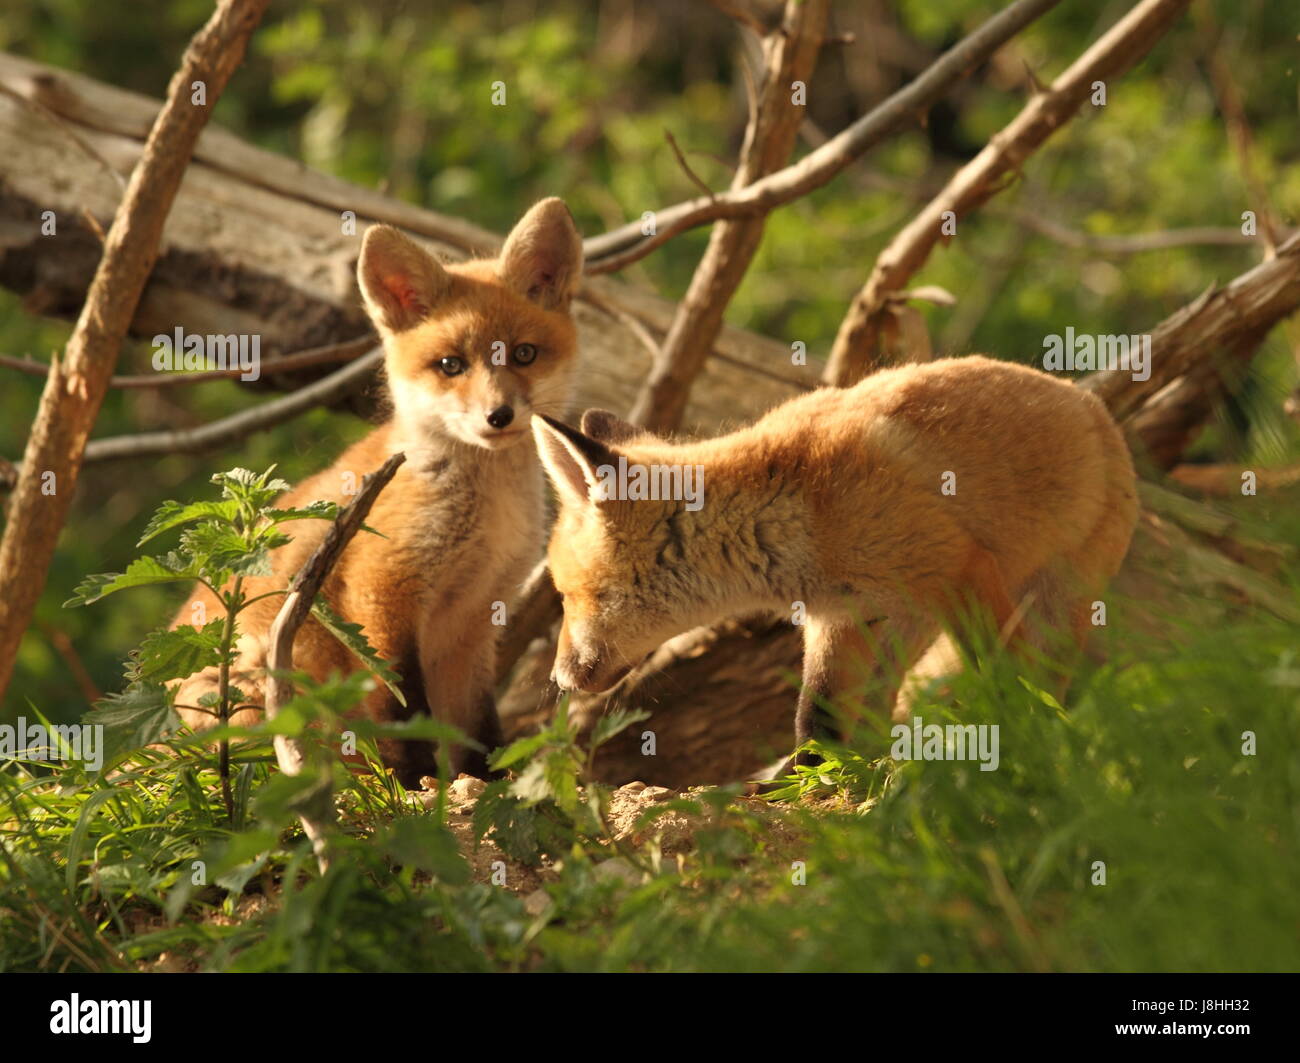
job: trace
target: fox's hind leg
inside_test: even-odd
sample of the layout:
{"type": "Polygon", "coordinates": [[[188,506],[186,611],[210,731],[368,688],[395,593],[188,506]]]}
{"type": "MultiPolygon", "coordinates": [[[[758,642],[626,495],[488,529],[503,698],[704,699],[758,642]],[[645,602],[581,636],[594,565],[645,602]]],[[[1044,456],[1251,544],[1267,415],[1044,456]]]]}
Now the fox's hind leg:
{"type": "Polygon", "coordinates": [[[964,664],[962,648],[969,654],[990,637],[998,644],[1019,648],[1023,646],[1028,602],[1022,594],[1012,594],[996,556],[975,545],[954,592],[943,606],[935,611],[946,629],[925,647],[902,683],[891,717],[896,722],[904,722],[912,716],[916,704],[934,685],[960,672],[964,664]]]}
{"type": "Polygon", "coordinates": [[[1119,570],[1128,551],[1137,515],[1135,481],[1129,456],[1117,431],[1112,431],[1114,448],[1107,458],[1107,489],[1101,515],[1080,544],[1047,564],[1029,580],[1022,592],[1030,603],[1027,615],[1027,631],[1030,644],[1047,658],[1049,669],[1059,674],[1054,684],[1058,697],[1063,697],[1071,672],[1085,646],[1100,605],[1104,606],[1106,589],[1119,570]]]}

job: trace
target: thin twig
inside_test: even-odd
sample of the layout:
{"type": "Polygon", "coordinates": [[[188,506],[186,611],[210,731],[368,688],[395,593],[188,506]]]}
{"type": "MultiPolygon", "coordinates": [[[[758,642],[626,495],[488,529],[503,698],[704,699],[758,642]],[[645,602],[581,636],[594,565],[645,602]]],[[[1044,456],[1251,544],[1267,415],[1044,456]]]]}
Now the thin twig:
{"type": "Polygon", "coordinates": [[[681,168],[688,178],[707,196],[711,199],[715,198],[714,192],[694,171],[690,166],[671,131],[665,127],[664,135],[676,158],[681,168]]]}
{"type": "Polygon", "coordinates": [[[660,345],[643,322],[633,314],[588,289],[583,300],[596,309],[622,324],[632,333],[634,337],[650,355],[653,363],[660,357],[660,345]]]}
{"type": "Polygon", "coordinates": [[[375,348],[367,354],[317,381],[281,397],[196,428],[154,432],[96,440],[87,444],[84,461],[88,463],[120,459],[159,456],[175,453],[199,453],[222,447],[289,420],[308,409],[337,402],[365,386],[382,363],[383,348],[375,348]]]}
{"type": "MultiPolygon", "coordinates": [[[[664,340],[660,356],[638,394],[631,416],[634,422],[657,431],[673,431],[680,425],[692,385],[704,366],[722,327],[724,314],[761,244],[768,211],[764,210],[751,217],[721,220],[711,231],[709,241],[664,340]]],[[[787,0],[781,33],[772,33],[761,41],[763,67],[757,99],[749,118],[731,190],[747,186],[786,165],[793,149],[806,108],[792,99],[792,85],[811,81],[829,15],[829,0],[787,0]]]]}
{"type": "MultiPolygon", "coordinates": [[[[375,336],[369,335],[354,340],[311,348],[267,360],[261,367],[266,375],[293,371],[318,365],[350,360],[374,348],[377,341],[375,336]]],[[[186,372],[159,372],[148,374],[111,376],[109,386],[118,389],[150,389],[183,386],[241,377],[247,370],[236,368],[186,372]]],[[[0,354],[0,366],[36,376],[48,376],[49,364],[0,354]]]]}
{"type": "Polygon", "coordinates": [[[613,272],[639,260],[684,231],[725,218],[745,217],[768,212],[823,186],[865,152],[917,120],[958,81],[989,58],[1008,40],[1061,0],[1016,0],[949,50],[909,84],[796,163],[741,188],[732,189],[711,199],[699,198],[656,210],[656,233],[646,237],[639,220],[583,242],[588,274],[613,272]]]}

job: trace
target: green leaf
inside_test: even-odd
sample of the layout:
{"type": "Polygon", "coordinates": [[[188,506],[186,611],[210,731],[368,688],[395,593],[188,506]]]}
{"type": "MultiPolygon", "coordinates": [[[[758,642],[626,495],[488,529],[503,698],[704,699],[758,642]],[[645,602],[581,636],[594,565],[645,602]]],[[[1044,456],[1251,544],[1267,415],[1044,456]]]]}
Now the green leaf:
{"type": "Polygon", "coordinates": [[[90,824],[98,808],[106,801],[117,793],[116,787],[97,791],[89,796],[82,808],[75,827],[70,837],[65,872],[65,885],[69,894],[75,894],[77,874],[90,824]]]}
{"type": "Polygon", "coordinates": [[[579,802],[576,766],[572,757],[564,750],[557,750],[545,759],[545,772],[548,786],[557,805],[565,812],[571,816],[576,813],[579,802]]]}
{"type": "Polygon", "coordinates": [[[155,513],[136,545],[141,546],[165,531],[183,524],[202,519],[218,521],[224,524],[232,524],[238,511],[237,501],[227,500],[206,500],[187,504],[169,500],[163,503],[155,513]]]}
{"type": "Polygon", "coordinates": [[[157,630],[145,637],[138,649],[131,652],[126,672],[127,679],[131,682],[164,683],[173,679],[185,678],[211,665],[219,664],[224,619],[216,619],[199,629],[187,625],[170,630],[157,630]]]}
{"type": "Polygon", "coordinates": [[[124,756],[153,743],[180,725],[180,721],[172,706],[171,694],[162,684],[142,682],[133,684],[120,694],[110,694],[96,704],[95,708],[82,716],[82,724],[103,727],[103,756],[100,773],[107,770],[124,756]]]}
{"type": "Polygon", "coordinates": [[[192,557],[194,566],[207,572],[210,583],[214,572],[224,570],[233,570],[238,566],[246,566],[257,551],[251,551],[243,536],[229,527],[216,524],[198,524],[187,529],[181,536],[181,550],[192,557]]]}
{"type": "Polygon", "coordinates": [[[429,816],[402,816],[395,820],[384,839],[384,847],[390,857],[399,864],[429,873],[449,884],[460,885],[470,881],[472,871],[458,849],[454,835],[444,826],[429,816]]]}
{"type": "Polygon", "coordinates": [[[254,510],[263,510],[280,494],[290,489],[290,484],[279,478],[272,479],[274,464],[263,473],[258,474],[246,469],[237,468],[212,476],[212,482],[223,487],[223,497],[244,503],[254,510]]]}
{"type": "Polygon", "coordinates": [[[284,509],[268,509],[264,515],[274,524],[290,521],[308,519],[318,519],[332,521],[336,519],[340,511],[340,507],[336,502],[324,500],[316,500],[303,507],[284,509]]]}
{"type": "Polygon", "coordinates": [[[508,780],[499,780],[488,785],[475,804],[472,819],[476,840],[481,841],[490,834],[493,842],[510,858],[533,864],[541,853],[538,828],[540,816],[535,810],[526,806],[509,792],[512,785],[508,780]]]}
{"type": "Polygon", "coordinates": [[[142,557],[131,563],[123,574],[112,573],[93,575],[85,578],[75,590],[74,597],[63,604],[65,608],[92,603],[120,590],[134,587],[175,582],[191,582],[201,577],[199,569],[173,551],[164,557],[142,557]]]}
{"type": "Polygon", "coordinates": [[[552,740],[553,736],[546,732],[536,734],[518,739],[502,750],[492,759],[491,767],[495,770],[503,770],[521,761],[529,758],[552,740]]]}
{"type": "Polygon", "coordinates": [[[639,709],[633,710],[619,708],[600,717],[593,728],[590,740],[590,744],[593,749],[604,744],[633,724],[650,718],[651,714],[647,711],[639,709]]]}
{"type": "Polygon", "coordinates": [[[344,620],[334,612],[323,599],[317,598],[312,607],[312,613],[319,622],[359,659],[366,668],[384,683],[402,706],[407,704],[398,686],[402,679],[391,665],[370,646],[360,624],[344,620]]]}
{"type": "Polygon", "coordinates": [[[1034,685],[1023,676],[1017,676],[1019,683],[1036,698],[1046,706],[1054,711],[1059,718],[1068,719],[1068,715],[1057,699],[1051,694],[1034,685]]]}
{"type": "Polygon", "coordinates": [[[274,571],[273,563],[270,557],[270,549],[266,546],[259,546],[250,551],[245,553],[243,557],[229,561],[227,567],[232,574],[248,577],[264,577],[272,575],[274,571]]]}

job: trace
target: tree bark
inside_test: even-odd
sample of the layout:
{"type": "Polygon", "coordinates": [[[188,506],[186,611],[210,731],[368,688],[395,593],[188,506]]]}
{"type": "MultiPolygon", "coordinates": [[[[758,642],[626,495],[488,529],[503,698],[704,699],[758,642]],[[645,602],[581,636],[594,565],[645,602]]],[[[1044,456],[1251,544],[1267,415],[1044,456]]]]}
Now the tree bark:
{"type": "Polygon", "coordinates": [[[123,340],[157,255],[164,224],[198,137],[228,80],[243,59],[247,43],[264,12],[268,0],[221,0],[211,18],[192,40],[169,87],[168,98],[151,129],[104,242],[103,252],[64,356],[51,367],[8,511],[8,520],[0,550],[0,698],[8,685],[21,638],[31,619],[74,494],[85,445],[99,411],[123,340]],[[201,104],[192,100],[200,82],[207,96],[201,104]]]}

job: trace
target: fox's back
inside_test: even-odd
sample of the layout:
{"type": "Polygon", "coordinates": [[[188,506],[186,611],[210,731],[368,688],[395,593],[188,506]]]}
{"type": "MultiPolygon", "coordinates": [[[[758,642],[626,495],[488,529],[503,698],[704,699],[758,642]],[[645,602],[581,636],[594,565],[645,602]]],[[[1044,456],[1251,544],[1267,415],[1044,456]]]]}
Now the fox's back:
{"type": "Polygon", "coordinates": [[[815,518],[825,534],[851,539],[858,525],[870,526],[873,543],[886,527],[894,542],[940,534],[953,524],[988,549],[1032,567],[1047,555],[1079,546],[1109,507],[1121,504],[1136,514],[1133,467],[1124,438],[1103,405],[1088,391],[1033,369],[976,356],[884,370],[848,389],[822,389],[783,405],[759,421],[738,451],[765,455],[767,461],[799,468],[815,518]]]}

